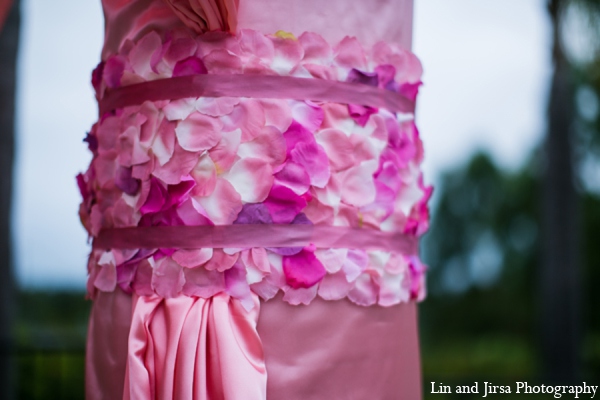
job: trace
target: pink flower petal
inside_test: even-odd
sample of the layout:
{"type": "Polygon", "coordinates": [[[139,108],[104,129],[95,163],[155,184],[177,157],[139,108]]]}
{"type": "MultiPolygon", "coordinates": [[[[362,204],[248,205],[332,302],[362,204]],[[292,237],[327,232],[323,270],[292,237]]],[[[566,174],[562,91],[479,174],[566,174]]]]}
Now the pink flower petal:
{"type": "Polygon", "coordinates": [[[318,295],[325,300],[338,300],[342,299],[347,296],[349,292],[352,288],[353,284],[348,282],[346,278],[344,273],[340,271],[334,274],[327,274],[319,284],[318,291],[318,295]]]}
{"type": "Polygon", "coordinates": [[[275,182],[290,189],[299,195],[306,193],[310,187],[310,177],[304,168],[298,164],[288,161],[280,171],[275,174],[275,182]]]}
{"type": "Polygon", "coordinates": [[[178,216],[185,226],[191,226],[210,225],[212,224],[206,215],[204,215],[197,210],[198,205],[194,206],[194,199],[188,199],[179,206],[176,211],[178,216]]]}
{"type": "Polygon", "coordinates": [[[232,267],[238,259],[240,253],[228,254],[222,249],[213,249],[212,256],[208,262],[204,266],[204,268],[210,271],[215,270],[222,272],[232,267]]]}
{"type": "Polygon", "coordinates": [[[231,97],[219,97],[215,98],[207,97],[200,97],[196,102],[195,107],[197,111],[203,114],[208,115],[213,117],[217,117],[229,114],[233,111],[234,107],[241,101],[237,98],[231,97]]]}
{"type": "Polygon", "coordinates": [[[132,283],[132,288],[138,295],[143,296],[149,296],[155,294],[151,283],[153,274],[153,270],[152,266],[153,260],[151,259],[146,259],[141,261],[138,265],[136,270],[135,277],[132,283]]]}
{"type": "Polygon", "coordinates": [[[94,280],[94,286],[100,290],[106,292],[112,291],[116,288],[117,280],[117,274],[114,256],[113,256],[112,252],[104,252],[97,263],[101,267],[99,271],[94,280]]]}
{"type": "Polygon", "coordinates": [[[322,64],[328,63],[332,58],[333,53],[331,48],[325,39],[321,36],[315,33],[309,32],[304,32],[298,39],[304,50],[303,62],[317,63],[322,64]]]}
{"type": "Polygon", "coordinates": [[[176,142],[175,146],[173,156],[165,165],[161,166],[159,165],[154,167],[153,175],[168,184],[177,184],[181,181],[183,177],[189,175],[196,164],[198,159],[197,153],[193,152],[189,152],[183,149],[176,142]]]}
{"type": "Polygon", "coordinates": [[[192,170],[190,174],[195,181],[196,185],[192,192],[194,196],[198,196],[202,197],[210,195],[214,189],[216,184],[216,168],[209,155],[206,153],[201,156],[196,165],[192,170]]]}
{"type": "Polygon", "coordinates": [[[328,273],[332,274],[338,272],[342,267],[347,257],[348,249],[317,249],[315,252],[315,256],[319,259],[324,266],[328,273]]]}
{"type": "Polygon", "coordinates": [[[334,49],[335,55],[335,61],[339,66],[351,69],[354,68],[365,71],[367,63],[365,54],[363,48],[355,37],[350,37],[346,36],[334,49]]]}
{"type": "Polygon", "coordinates": [[[295,289],[304,288],[309,288],[322,280],[326,273],[326,270],[319,260],[315,257],[314,248],[308,247],[297,254],[292,256],[283,256],[283,269],[286,279],[286,283],[291,287],[295,289]]]}
{"type": "Polygon", "coordinates": [[[194,268],[200,266],[208,261],[212,258],[213,254],[213,248],[203,248],[201,249],[191,249],[187,250],[183,249],[177,250],[172,256],[173,260],[179,264],[184,267],[190,268],[194,268]]]}
{"type": "Polygon", "coordinates": [[[251,55],[259,58],[263,63],[269,64],[272,60],[274,56],[274,43],[258,31],[247,29],[242,29],[239,33],[239,38],[241,50],[247,55],[251,55]]]}
{"type": "Polygon", "coordinates": [[[182,289],[182,293],[187,296],[197,296],[203,298],[209,298],[217,294],[225,291],[225,281],[223,272],[213,271],[209,271],[202,267],[198,268],[184,268],[185,283],[182,289]]]}
{"type": "Polygon", "coordinates": [[[209,151],[210,158],[214,163],[217,173],[220,174],[225,171],[228,171],[236,160],[238,151],[240,144],[242,132],[239,128],[229,132],[223,132],[221,139],[218,144],[209,151]]]}
{"type": "Polygon", "coordinates": [[[304,51],[298,40],[276,37],[270,37],[274,45],[274,54],[273,61],[270,66],[272,70],[276,71],[279,75],[286,75],[296,66],[303,57],[304,51]]]}
{"type": "Polygon", "coordinates": [[[309,305],[312,300],[316,297],[318,288],[316,284],[314,286],[307,288],[286,288],[283,300],[287,302],[292,305],[298,305],[300,304],[309,305]]]}
{"type": "Polygon", "coordinates": [[[235,163],[231,168],[229,172],[222,177],[228,180],[237,192],[240,193],[242,201],[248,203],[256,203],[261,202],[266,199],[273,184],[273,177],[272,168],[269,163],[265,160],[257,158],[243,158],[235,163]]]}
{"type": "Polygon", "coordinates": [[[158,296],[165,298],[171,298],[175,297],[180,293],[185,281],[182,267],[169,257],[165,257],[157,261],[153,272],[152,281],[152,287],[158,296]]]}
{"type": "Polygon", "coordinates": [[[166,118],[171,121],[179,120],[183,120],[187,118],[195,109],[196,100],[192,98],[183,98],[185,99],[171,100],[166,106],[162,108],[166,118]]]}
{"type": "Polygon", "coordinates": [[[372,160],[370,161],[365,161],[358,165],[349,169],[345,172],[343,177],[341,194],[342,200],[346,203],[357,207],[361,207],[371,203],[375,200],[376,193],[373,175],[377,168],[377,160],[372,160]]]}
{"type": "Polygon", "coordinates": [[[152,145],[152,151],[161,166],[167,163],[171,158],[173,154],[175,146],[175,131],[176,123],[164,119],[160,124],[158,128],[156,138],[152,145]]]}
{"type": "Polygon", "coordinates": [[[241,264],[237,263],[232,267],[224,272],[225,280],[226,292],[233,297],[240,300],[243,307],[248,311],[254,308],[254,302],[250,288],[246,279],[246,270],[241,264]]]}
{"type": "Polygon", "coordinates": [[[230,114],[220,118],[223,122],[225,131],[232,131],[241,127],[242,133],[241,140],[244,142],[253,139],[261,133],[265,125],[265,112],[260,101],[253,99],[244,99],[238,104],[230,114]]]}
{"type": "Polygon", "coordinates": [[[194,196],[194,198],[204,209],[212,222],[217,225],[227,225],[236,220],[238,214],[242,208],[242,203],[241,196],[227,180],[218,178],[213,192],[208,197],[202,197],[194,196]]]}
{"type": "Polygon", "coordinates": [[[129,60],[135,73],[145,78],[151,77],[153,73],[151,62],[155,52],[162,50],[162,41],[159,35],[155,31],[151,31],[137,42],[129,54],[129,60]]]}
{"type": "Polygon", "coordinates": [[[408,292],[402,291],[402,286],[404,275],[402,274],[394,275],[385,273],[379,281],[379,296],[378,304],[382,306],[387,307],[403,302],[407,302],[409,299],[408,292]]]}
{"type": "Polygon", "coordinates": [[[347,280],[351,282],[355,281],[362,272],[366,269],[368,265],[369,259],[365,251],[361,250],[356,250],[352,249],[348,251],[347,256],[342,266],[342,270],[343,270],[347,280]]]}
{"type": "Polygon", "coordinates": [[[280,132],[285,132],[289,127],[292,122],[290,107],[287,101],[279,99],[260,99],[259,102],[264,112],[265,118],[265,125],[275,127],[280,132]]]}
{"type": "Polygon", "coordinates": [[[325,187],[330,177],[329,161],[325,150],[313,140],[313,143],[298,143],[290,153],[292,161],[302,166],[306,171],[310,177],[311,185],[321,188],[325,187]]]}
{"type": "Polygon", "coordinates": [[[270,213],[274,223],[289,223],[305,208],[307,203],[305,199],[297,195],[290,189],[284,186],[274,185],[271,189],[268,197],[264,202],[270,213]]]}
{"type": "Polygon", "coordinates": [[[356,280],[354,288],[348,293],[348,298],[356,304],[363,306],[370,306],[376,303],[379,290],[379,287],[369,274],[364,273],[356,280]]]}
{"type": "Polygon", "coordinates": [[[212,74],[237,74],[242,72],[242,64],[239,57],[223,49],[218,49],[211,52],[204,57],[203,60],[207,70],[212,74]]]}
{"type": "Polygon", "coordinates": [[[330,166],[333,171],[338,171],[346,169],[350,167],[355,163],[353,151],[354,151],[354,147],[349,138],[344,132],[336,129],[324,129],[317,134],[316,137],[317,142],[323,147],[329,159],[330,166]]]}
{"type": "Polygon", "coordinates": [[[237,155],[242,158],[252,157],[255,158],[259,158],[266,161],[273,167],[279,166],[286,159],[286,142],[280,131],[271,126],[266,126],[259,135],[254,138],[254,139],[241,144],[238,149],[237,155]]]}
{"type": "Polygon", "coordinates": [[[304,101],[295,101],[291,108],[292,114],[292,118],[311,132],[314,132],[320,128],[324,118],[324,113],[320,106],[310,102],[304,101]]]}
{"type": "Polygon", "coordinates": [[[218,119],[204,115],[195,111],[185,120],[179,122],[175,130],[179,144],[184,149],[190,151],[202,151],[210,149],[218,143],[221,138],[221,132],[223,125],[218,119]]]}

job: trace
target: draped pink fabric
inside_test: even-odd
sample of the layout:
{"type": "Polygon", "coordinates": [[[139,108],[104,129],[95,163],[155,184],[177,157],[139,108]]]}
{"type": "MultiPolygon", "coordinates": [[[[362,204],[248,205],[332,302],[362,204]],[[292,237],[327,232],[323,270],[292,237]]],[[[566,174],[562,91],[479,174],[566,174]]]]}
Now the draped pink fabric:
{"type": "Polygon", "coordinates": [[[237,300],[231,298],[222,292],[208,299],[183,296],[166,300],[157,296],[133,296],[133,312],[129,337],[129,346],[123,399],[191,399],[234,400],[238,399],[259,400],[266,397],[266,370],[263,359],[261,342],[256,330],[259,307],[258,297],[254,295],[255,307],[248,313],[237,300]]]}

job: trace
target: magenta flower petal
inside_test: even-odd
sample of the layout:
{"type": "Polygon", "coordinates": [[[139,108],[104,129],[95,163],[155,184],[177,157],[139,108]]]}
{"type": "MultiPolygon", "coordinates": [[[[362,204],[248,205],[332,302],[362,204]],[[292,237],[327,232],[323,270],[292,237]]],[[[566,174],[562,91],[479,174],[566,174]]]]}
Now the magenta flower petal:
{"type": "Polygon", "coordinates": [[[125,60],[120,56],[116,56],[114,57],[110,57],[106,62],[103,69],[103,78],[109,88],[116,88],[121,86],[121,80],[123,76],[125,69],[125,60]]]}
{"type": "Polygon", "coordinates": [[[177,206],[189,198],[189,194],[195,186],[196,182],[192,178],[188,176],[182,180],[179,184],[173,185],[168,185],[168,199],[165,204],[164,208],[168,208],[174,205],[177,206]]]}
{"type": "Polygon", "coordinates": [[[307,203],[305,199],[297,195],[290,189],[284,186],[274,185],[271,189],[268,197],[264,203],[267,208],[268,209],[274,223],[289,223],[293,221],[297,214],[301,212],[306,207],[307,203]]]}
{"type": "Polygon", "coordinates": [[[310,187],[310,177],[304,168],[298,164],[288,161],[280,171],[275,174],[275,182],[290,189],[299,195],[307,192],[310,187]]]}
{"type": "Polygon", "coordinates": [[[353,104],[348,104],[348,110],[350,115],[355,121],[359,125],[364,127],[368,121],[370,116],[378,111],[377,109],[369,106],[365,106],[353,104]]]}
{"type": "Polygon", "coordinates": [[[309,143],[315,140],[313,134],[300,124],[296,121],[292,121],[287,131],[283,135],[285,139],[287,152],[288,154],[295,148],[298,143],[308,142],[309,143]]]}
{"type": "Polygon", "coordinates": [[[292,256],[283,256],[283,269],[286,279],[286,283],[291,287],[295,289],[304,288],[308,288],[321,281],[326,274],[326,271],[324,267],[314,254],[314,249],[310,247],[307,247],[297,254],[292,256]]]}
{"type": "Polygon", "coordinates": [[[396,75],[396,70],[393,65],[387,64],[383,64],[385,65],[380,65],[375,68],[375,72],[377,73],[378,79],[378,86],[385,89],[389,87],[387,86],[394,81],[395,73],[396,75]]]}
{"type": "Polygon", "coordinates": [[[155,213],[161,210],[166,203],[167,195],[167,190],[161,182],[152,176],[150,184],[150,190],[147,198],[145,203],[141,206],[140,211],[142,215],[151,213],[155,213]]]}
{"type": "Polygon", "coordinates": [[[201,74],[207,74],[207,70],[202,60],[195,56],[191,56],[187,58],[177,62],[174,67],[173,72],[173,77],[184,76],[196,75],[201,74]]]}

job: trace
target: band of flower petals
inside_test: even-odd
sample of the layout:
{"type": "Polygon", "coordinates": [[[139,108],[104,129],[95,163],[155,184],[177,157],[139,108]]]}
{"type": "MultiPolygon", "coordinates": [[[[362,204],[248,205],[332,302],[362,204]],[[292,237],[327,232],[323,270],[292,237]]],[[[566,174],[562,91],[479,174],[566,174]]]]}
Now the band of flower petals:
{"type": "MultiPolygon", "coordinates": [[[[223,292],[240,300],[247,309],[253,307],[252,292],[267,300],[284,291],[283,299],[291,304],[308,304],[317,296],[327,300],[348,299],[357,304],[386,306],[425,298],[425,267],[415,250],[400,245],[388,250],[363,248],[369,243],[321,248],[305,237],[302,246],[271,247],[252,234],[236,247],[199,246],[198,238],[186,238],[193,243],[171,243],[167,235],[158,235],[152,248],[125,243],[148,228],[155,232],[174,231],[178,237],[190,230],[228,231],[235,225],[265,225],[257,229],[286,229],[293,232],[327,229],[376,233],[367,242],[382,236],[404,235],[413,244],[428,230],[429,216],[428,203],[433,187],[425,185],[420,167],[424,154],[413,112],[394,112],[394,107],[365,105],[365,99],[336,101],[283,98],[198,95],[196,91],[189,97],[147,100],[135,105],[108,106],[85,139],[94,157],[88,170],[76,178],[83,198],[79,215],[90,236],[101,243],[110,232],[128,232],[120,246],[94,246],[88,261],[88,294],[120,288],[126,292],[170,298],[181,295],[207,297],[223,292]]],[[[235,34],[212,32],[196,35],[187,30],[158,33],[153,31],[135,41],[126,41],[117,54],[108,57],[93,73],[92,80],[99,103],[116,93],[177,81],[223,79],[253,82],[287,80],[331,87],[342,84],[353,89],[367,87],[415,102],[422,70],[414,54],[383,42],[365,50],[355,38],[347,38],[332,46],[317,34],[308,32],[296,38],[291,35],[268,35],[245,29],[235,34]]]]}

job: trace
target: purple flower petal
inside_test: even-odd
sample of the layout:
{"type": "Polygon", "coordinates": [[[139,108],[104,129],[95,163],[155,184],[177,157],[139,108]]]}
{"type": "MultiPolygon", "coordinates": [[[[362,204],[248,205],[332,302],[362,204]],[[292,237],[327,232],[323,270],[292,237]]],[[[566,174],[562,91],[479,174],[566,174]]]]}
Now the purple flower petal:
{"type": "Polygon", "coordinates": [[[306,207],[307,202],[304,198],[297,195],[290,189],[284,186],[274,185],[271,189],[268,197],[264,203],[267,208],[268,209],[274,223],[291,223],[297,215],[306,207]]]}
{"type": "Polygon", "coordinates": [[[129,195],[133,195],[137,194],[140,189],[141,185],[141,181],[138,179],[132,177],[132,168],[120,166],[116,173],[115,181],[115,185],[125,193],[129,195]]]}
{"type": "Polygon", "coordinates": [[[265,204],[261,203],[248,203],[243,205],[242,211],[238,214],[237,219],[232,223],[237,224],[271,224],[273,221],[270,214],[268,209],[265,204]]]}
{"type": "Polygon", "coordinates": [[[376,72],[373,73],[363,72],[354,68],[350,70],[347,78],[347,82],[365,84],[371,86],[377,87],[379,83],[378,73],[376,72]]]}

